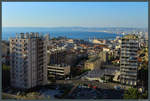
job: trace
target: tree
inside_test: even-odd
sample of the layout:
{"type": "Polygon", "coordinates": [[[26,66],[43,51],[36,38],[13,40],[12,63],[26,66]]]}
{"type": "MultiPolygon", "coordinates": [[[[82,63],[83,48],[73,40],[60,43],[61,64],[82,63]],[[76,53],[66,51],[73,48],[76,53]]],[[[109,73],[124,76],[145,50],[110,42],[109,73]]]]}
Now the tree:
{"type": "Polygon", "coordinates": [[[146,91],[143,93],[139,93],[137,88],[129,88],[128,91],[126,91],[124,95],[124,99],[147,99],[148,97],[148,92],[146,91]]]}
{"type": "Polygon", "coordinates": [[[141,99],[147,99],[148,97],[148,92],[147,91],[138,97],[141,99]]]}
{"type": "Polygon", "coordinates": [[[101,76],[101,80],[105,80],[105,79],[104,75],[102,78],[101,76]]]}
{"type": "Polygon", "coordinates": [[[8,86],[10,86],[10,66],[8,66],[4,64],[2,64],[2,87],[4,88],[8,86]]]}
{"type": "Polygon", "coordinates": [[[138,94],[138,89],[136,88],[129,88],[128,91],[126,91],[124,95],[124,99],[138,99],[139,93],[138,94]]]}

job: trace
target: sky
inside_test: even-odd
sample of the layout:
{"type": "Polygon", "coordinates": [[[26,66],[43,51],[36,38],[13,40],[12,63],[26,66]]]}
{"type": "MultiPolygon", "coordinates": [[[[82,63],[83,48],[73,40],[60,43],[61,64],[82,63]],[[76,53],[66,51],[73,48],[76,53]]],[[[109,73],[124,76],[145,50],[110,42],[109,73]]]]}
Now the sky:
{"type": "Polygon", "coordinates": [[[74,26],[91,27],[130,27],[143,28],[147,28],[148,26],[148,2],[6,2],[8,3],[4,2],[2,4],[2,26],[5,27],[70,27],[74,26]]]}

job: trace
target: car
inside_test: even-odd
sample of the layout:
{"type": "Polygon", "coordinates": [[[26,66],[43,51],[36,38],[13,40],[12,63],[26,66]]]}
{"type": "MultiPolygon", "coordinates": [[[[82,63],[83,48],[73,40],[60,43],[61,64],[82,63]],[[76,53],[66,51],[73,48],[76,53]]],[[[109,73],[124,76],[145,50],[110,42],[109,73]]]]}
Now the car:
{"type": "Polygon", "coordinates": [[[120,90],[122,88],[119,86],[114,86],[115,91],[116,90],[120,90]]]}
{"type": "Polygon", "coordinates": [[[96,87],[98,86],[93,86],[94,89],[98,88],[96,87]]]}

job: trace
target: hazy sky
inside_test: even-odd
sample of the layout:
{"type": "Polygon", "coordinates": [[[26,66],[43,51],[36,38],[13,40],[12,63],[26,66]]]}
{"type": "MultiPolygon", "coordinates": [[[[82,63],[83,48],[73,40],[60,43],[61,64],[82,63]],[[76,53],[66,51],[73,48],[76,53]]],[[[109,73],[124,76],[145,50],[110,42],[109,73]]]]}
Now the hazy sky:
{"type": "Polygon", "coordinates": [[[57,27],[64,26],[64,27],[69,26],[73,26],[94,27],[147,27],[148,25],[148,3],[146,2],[138,2],[140,3],[134,2],[135,3],[127,2],[129,3],[121,2],[27,2],[10,2],[4,3],[3,1],[2,6],[2,26],[5,27],[57,27]]]}

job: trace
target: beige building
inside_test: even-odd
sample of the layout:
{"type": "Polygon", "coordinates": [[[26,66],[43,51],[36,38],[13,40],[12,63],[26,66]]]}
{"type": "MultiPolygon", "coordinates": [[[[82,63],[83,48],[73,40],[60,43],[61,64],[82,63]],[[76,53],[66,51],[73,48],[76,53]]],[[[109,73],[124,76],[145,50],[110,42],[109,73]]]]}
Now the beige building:
{"type": "Polygon", "coordinates": [[[96,56],[92,57],[88,60],[85,62],[84,67],[85,69],[89,69],[92,70],[98,68],[100,68],[101,64],[101,60],[100,57],[96,56]]]}
{"type": "Polygon", "coordinates": [[[52,78],[50,77],[55,78],[63,78],[69,75],[70,75],[70,66],[68,65],[49,65],[48,68],[48,77],[52,78]]]}
{"type": "Polygon", "coordinates": [[[17,88],[23,89],[27,89],[40,85],[45,85],[47,82],[47,56],[46,51],[47,47],[46,43],[47,43],[46,37],[41,36],[37,33],[30,33],[23,34],[25,33],[21,33],[15,36],[17,37],[14,38],[10,38],[10,54],[11,76],[11,86],[17,88]]]}
{"type": "Polygon", "coordinates": [[[102,62],[105,63],[108,61],[108,52],[102,51],[104,52],[100,52],[99,54],[99,58],[100,57],[102,62]]]}

